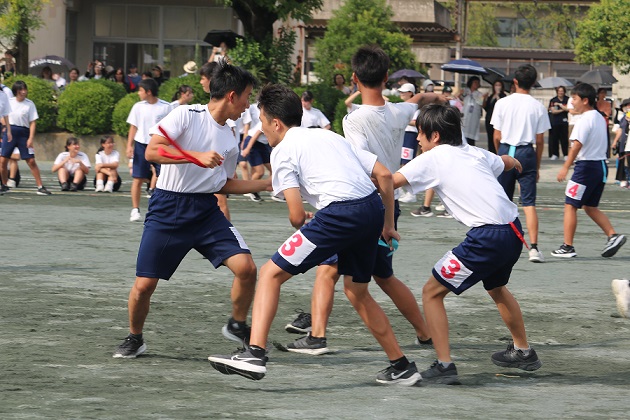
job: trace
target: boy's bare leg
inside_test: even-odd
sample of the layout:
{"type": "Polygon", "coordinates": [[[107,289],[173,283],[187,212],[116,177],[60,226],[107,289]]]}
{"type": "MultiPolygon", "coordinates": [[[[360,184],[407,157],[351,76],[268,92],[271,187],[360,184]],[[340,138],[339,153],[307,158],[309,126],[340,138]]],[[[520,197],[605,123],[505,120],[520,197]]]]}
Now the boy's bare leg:
{"type": "Polygon", "coordinates": [[[311,310],[311,321],[312,325],[311,332],[311,336],[316,337],[325,337],[327,325],[333,307],[334,299],[334,292],[335,286],[340,276],[337,271],[337,263],[330,265],[321,265],[317,267],[315,281],[312,293],[311,310]]]}
{"type": "Polygon", "coordinates": [[[404,356],[397,341],[390,323],[387,317],[382,309],[369,293],[368,286],[369,283],[354,283],[351,276],[344,276],[344,291],[349,300],[367,327],[386,353],[389,360],[397,360],[404,356]]]}
{"type": "Polygon", "coordinates": [[[565,203],[564,212],[564,219],[563,223],[564,227],[564,244],[572,246],[577,226],[577,208],[569,204],[565,203]]]}
{"type": "Polygon", "coordinates": [[[223,261],[223,264],[231,270],[234,276],[231,292],[232,310],[232,318],[237,321],[245,321],[253,300],[256,286],[256,279],[257,269],[253,260],[250,254],[237,254],[223,261]]]}
{"type": "Polygon", "coordinates": [[[525,349],[529,348],[526,336],[524,322],[520,306],[513,296],[505,286],[503,286],[487,291],[494,301],[505,324],[511,333],[515,346],[521,349],[525,349]]]}
{"type": "Polygon", "coordinates": [[[449,328],[448,319],[444,303],[444,298],[450,291],[432,276],[431,276],[423,288],[422,295],[423,306],[425,311],[425,315],[438,360],[442,362],[451,362],[450,348],[449,343],[449,328]]]}
{"type": "Polygon", "coordinates": [[[584,210],[589,217],[601,228],[608,238],[609,237],[616,233],[610,222],[609,218],[597,207],[583,206],[584,210]]]}
{"type": "Polygon", "coordinates": [[[135,282],[130,292],[128,300],[129,326],[131,334],[142,334],[144,324],[150,308],[150,299],[158,284],[158,278],[136,277],[135,282]]]}
{"type": "Polygon", "coordinates": [[[535,206],[523,206],[523,210],[525,214],[526,220],[527,232],[530,239],[530,243],[538,244],[538,237],[538,230],[539,226],[537,212],[535,206]]]}

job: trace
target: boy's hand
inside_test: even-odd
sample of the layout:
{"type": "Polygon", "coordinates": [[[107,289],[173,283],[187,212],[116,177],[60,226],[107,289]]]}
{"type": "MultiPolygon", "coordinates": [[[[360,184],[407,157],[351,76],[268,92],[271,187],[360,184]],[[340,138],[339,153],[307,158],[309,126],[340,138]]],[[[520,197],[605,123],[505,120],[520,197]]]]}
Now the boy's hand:
{"type": "Polygon", "coordinates": [[[385,242],[389,245],[390,249],[390,250],[394,250],[392,243],[392,239],[397,239],[395,240],[400,241],[400,236],[393,226],[392,227],[384,226],[382,233],[382,236],[385,242]]]}
{"type": "Polygon", "coordinates": [[[207,152],[202,152],[198,154],[197,159],[208,168],[214,168],[221,165],[224,159],[222,155],[214,151],[207,152]]]}
{"type": "Polygon", "coordinates": [[[557,181],[560,182],[562,182],[566,180],[566,176],[568,172],[568,168],[567,168],[563,166],[558,173],[557,177],[557,181]]]}

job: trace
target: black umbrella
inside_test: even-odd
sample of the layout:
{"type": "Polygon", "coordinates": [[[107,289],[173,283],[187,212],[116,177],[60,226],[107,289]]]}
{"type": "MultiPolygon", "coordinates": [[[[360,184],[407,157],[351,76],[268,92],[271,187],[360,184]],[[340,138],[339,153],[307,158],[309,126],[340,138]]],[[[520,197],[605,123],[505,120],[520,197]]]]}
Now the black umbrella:
{"type": "Polygon", "coordinates": [[[218,47],[223,41],[227,46],[229,48],[234,48],[236,45],[236,39],[238,38],[242,39],[244,37],[230,30],[212,30],[207,33],[203,41],[214,46],[218,47]]]}
{"type": "Polygon", "coordinates": [[[401,77],[412,78],[423,78],[425,79],[429,78],[425,75],[412,69],[401,69],[391,74],[388,78],[393,80],[403,78],[401,77]]]}
{"type": "Polygon", "coordinates": [[[74,68],[75,66],[73,63],[66,59],[66,58],[54,55],[47,55],[47,56],[39,58],[34,59],[29,62],[29,73],[33,75],[40,76],[42,69],[47,66],[51,68],[54,73],[63,73],[68,74],[70,69],[74,68]]]}
{"type": "Polygon", "coordinates": [[[483,80],[487,82],[492,85],[497,81],[504,81],[503,79],[506,75],[498,69],[490,67],[484,67],[485,71],[486,69],[487,74],[482,75],[483,80]]]}
{"type": "MultiPolygon", "coordinates": [[[[513,72],[500,79],[501,81],[512,84],[514,79],[515,79],[515,73],[513,72]]],[[[537,80],[532,87],[535,88],[541,88],[541,85],[540,85],[537,80]]]]}
{"type": "Polygon", "coordinates": [[[602,69],[597,69],[586,72],[579,77],[577,81],[594,85],[611,85],[619,81],[613,76],[611,72],[605,71],[600,70],[602,69]]]}

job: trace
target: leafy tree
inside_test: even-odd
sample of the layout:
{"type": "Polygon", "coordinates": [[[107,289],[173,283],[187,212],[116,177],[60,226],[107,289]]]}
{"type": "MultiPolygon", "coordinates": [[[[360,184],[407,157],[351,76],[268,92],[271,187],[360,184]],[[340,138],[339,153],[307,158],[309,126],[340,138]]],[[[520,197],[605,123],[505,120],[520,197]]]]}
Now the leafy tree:
{"type": "Polygon", "coordinates": [[[617,65],[622,74],[630,73],[630,39],[628,35],[630,28],[630,0],[603,0],[598,4],[592,5],[585,19],[578,24],[578,34],[576,42],[576,60],[583,64],[608,65],[617,65]]]}
{"type": "Polygon", "coordinates": [[[525,3],[516,3],[512,6],[516,12],[518,17],[524,22],[524,28],[517,38],[517,42],[519,47],[573,49],[575,45],[575,41],[577,34],[577,23],[584,17],[586,8],[584,6],[563,4],[545,4],[533,2],[533,4],[525,3]],[[567,16],[572,17],[567,20],[567,16]]]}
{"type": "Polygon", "coordinates": [[[17,50],[16,60],[17,70],[20,73],[28,73],[28,67],[29,44],[33,39],[32,32],[44,26],[44,22],[41,16],[42,7],[50,1],[48,0],[0,0],[0,38],[4,38],[10,40],[17,50]]]}
{"type": "Polygon", "coordinates": [[[497,34],[498,32],[498,21],[496,18],[496,4],[471,3],[468,9],[467,26],[465,43],[470,46],[499,47],[497,34]]]}
{"type": "Polygon", "coordinates": [[[348,0],[340,8],[333,12],[333,17],[329,20],[324,37],[316,41],[316,59],[315,70],[321,80],[331,84],[334,73],[342,73],[348,81],[351,74],[351,60],[352,56],[360,46],[367,44],[378,44],[390,57],[392,69],[409,68],[416,68],[415,58],[410,48],[412,42],[411,38],[401,33],[399,27],[392,22],[393,12],[384,0],[348,0]]]}

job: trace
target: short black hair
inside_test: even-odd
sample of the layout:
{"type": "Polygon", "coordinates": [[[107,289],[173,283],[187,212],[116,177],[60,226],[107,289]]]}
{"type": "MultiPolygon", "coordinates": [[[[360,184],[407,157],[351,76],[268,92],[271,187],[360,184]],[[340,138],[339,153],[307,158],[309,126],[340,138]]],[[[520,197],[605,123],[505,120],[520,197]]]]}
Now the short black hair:
{"type": "Polygon", "coordinates": [[[240,67],[229,64],[226,60],[220,60],[213,71],[211,78],[210,90],[210,94],[213,99],[221,99],[231,91],[234,91],[237,95],[241,95],[248,86],[257,87],[258,83],[257,79],[248,71],[240,67]]]}
{"type": "Polygon", "coordinates": [[[142,79],[138,84],[138,88],[142,88],[147,92],[151,92],[151,93],[154,97],[158,97],[159,91],[159,86],[156,80],[152,78],[142,79]]]}
{"type": "Polygon", "coordinates": [[[276,118],[283,122],[288,127],[299,127],[301,124],[303,111],[300,98],[293,90],[286,86],[278,84],[268,84],[262,88],[258,98],[258,106],[264,115],[268,120],[276,118]]]}
{"type": "Polygon", "coordinates": [[[75,137],[68,137],[65,144],[65,150],[68,151],[68,146],[75,144],[79,144],[79,139],[75,137]]]}
{"type": "Polygon", "coordinates": [[[450,105],[432,104],[428,104],[423,107],[416,121],[416,128],[420,131],[430,140],[434,131],[440,134],[440,144],[446,144],[454,146],[458,146],[462,144],[462,138],[461,115],[458,109],[450,105]]]}
{"type": "Polygon", "coordinates": [[[12,93],[13,93],[15,97],[19,91],[24,89],[28,90],[27,84],[23,81],[19,80],[12,85],[12,93]]]}
{"type": "Polygon", "coordinates": [[[303,92],[301,96],[301,99],[307,102],[309,102],[313,101],[313,95],[311,91],[306,90],[306,91],[303,92]]]}
{"type": "Polygon", "coordinates": [[[467,87],[470,89],[474,81],[476,81],[480,82],[480,78],[476,76],[473,76],[469,78],[467,82],[467,87]]]}
{"type": "Polygon", "coordinates": [[[389,69],[390,59],[386,52],[376,45],[368,45],[359,48],[353,56],[351,60],[352,69],[361,83],[370,88],[376,88],[381,86],[385,80],[389,69]]]}
{"type": "Polygon", "coordinates": [[[212,79],[212,75],[215,69],[218,64],[217,62],[207,62],[202,65],[202,66],[200,70],[200,75],[205,77],[210,80],[212,79]]]}
{"type": "Polygon", "coordinates": [[[536,83],[537,75],[537,71],[534,66],[529,64],[525,64],[518,67],[515,73],[515,79],[517,80],[519,88],[526,90],[529,90],[536,83]]]}
{"type": "Polygon", "coordinates": [[[573,88],[570,95],[575,95],[583,99],[588,99],[588,102],[591,107],[594,107],[596,102],[596,96],[597,96],[595,88],[591,85],[587,83],[580,83],[573,88]]]}

